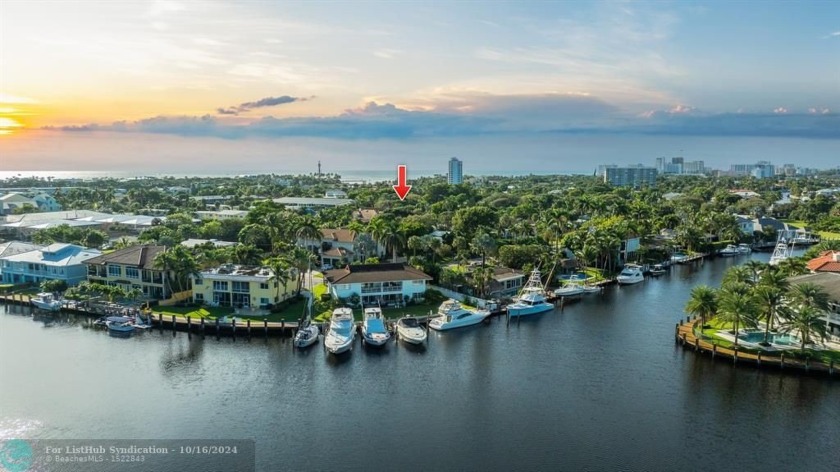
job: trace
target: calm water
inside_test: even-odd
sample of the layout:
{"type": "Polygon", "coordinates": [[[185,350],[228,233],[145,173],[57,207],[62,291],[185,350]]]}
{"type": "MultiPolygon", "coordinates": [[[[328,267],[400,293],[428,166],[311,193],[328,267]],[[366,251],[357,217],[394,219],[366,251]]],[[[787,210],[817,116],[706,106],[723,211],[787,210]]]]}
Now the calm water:
{"type": "Polygon", "coordinates": [[[671,274],[634,286],[608,289],[604,295],[507,327],[502,320],[452,333],[432,333],[428,349],[415,352],[395,343],[378,353],[356,348],[350,356],[337,363],[317,347],[301,354],[282,340],[187,339],[186,334],[146,333],[125,340],[73,325],[45,326],[26,317],[0,314],[0,438],[255,438],[257,446],[257,470],[706,470],[838,470],[840,382],[740,368],[698,357],[675,346],[672,334],[691,286],[701,283],[717,285],[725,268],[746,258],[672,268],[671,274]],[[114,401],[132,406],[115,413],[114,401]]]}

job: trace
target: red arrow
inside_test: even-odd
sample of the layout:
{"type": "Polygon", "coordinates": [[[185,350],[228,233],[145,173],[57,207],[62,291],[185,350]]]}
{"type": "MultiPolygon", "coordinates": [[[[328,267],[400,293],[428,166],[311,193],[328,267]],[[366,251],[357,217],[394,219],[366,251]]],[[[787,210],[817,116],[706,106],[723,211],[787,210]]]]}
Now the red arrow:
{"type": "Polygon", "coordinates": [[[394,189],[401,201],[404,200],[407,195],[410,191],[412,187],[411,185],[407,185],[407,174],[406,165],[398,165],[398,184],[393,186],[394,189]]]}

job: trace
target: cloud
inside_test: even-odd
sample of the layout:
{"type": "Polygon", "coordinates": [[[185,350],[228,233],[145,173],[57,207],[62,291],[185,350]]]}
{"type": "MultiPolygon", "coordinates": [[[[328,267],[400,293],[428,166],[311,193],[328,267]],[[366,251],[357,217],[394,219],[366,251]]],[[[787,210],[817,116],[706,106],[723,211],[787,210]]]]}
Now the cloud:
{"type": "Polygon", "coordinates": [[[315,98],[314,96],[308,97],[294,97],[286,95],[276,97],[268,97],[260,99],[256,101],[242,103],[236,106],[225,108],[217,108],[216,113],[224,115],[236,115],[257,108],[271,107],[291,103],[302,101],[307,101],[315,98]]]}
{"type": "MultiPolygon", "coordinates": [[[[633,114],[594,97],[581,94],[497,95],[474,92],[439,96],[437,102],[417,103],[409,106],[377,101],[371,101],[333,116],[280,118],[272,116],[235,122],[214,115],[194,116],[159,116],[141,120],[117,122],[109,125],[90,124],[48,129],[72,132],[105,131],[217,137],[231,139],[254,137],[276,138],[291,137],[308,137],[357,140],[400,139],[488,135],[536,136],[543,133],[668,135],[679,136],[753,136],[840,139],[840,115],[825,108],[816,108],[802,112],[778,112],[752,113],[741,111],[734,113],[707,113],[690,106],[681,104],[640,114],[633,114]]],[[[290,102],[282,97],[270,97],[226,109],[215,110],[220,115],[236,114],[239,106],[246,110],[290,102]]]]}
{"type": "Polygon", "coordinates": [[[835,31],[824,36],[824,39],[827,39],[835,37],[840,37],[840,31],[835,31]]]}

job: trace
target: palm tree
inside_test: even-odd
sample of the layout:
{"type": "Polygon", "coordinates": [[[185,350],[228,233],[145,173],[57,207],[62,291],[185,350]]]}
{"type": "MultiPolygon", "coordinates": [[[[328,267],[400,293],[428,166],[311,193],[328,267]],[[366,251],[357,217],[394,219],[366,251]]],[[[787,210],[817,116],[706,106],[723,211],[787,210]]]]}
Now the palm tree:
{"type": "Polygon", "coordinates": [[[759,280],[759,277],[766,268],[771,266],[756,259],[752,259],[743,264],[743,266],[751,271],[753,275],[753,280],[755,281],[759,280]]]}
{"type": "Polygon", "coordinates": [[[800,309],[793,310],[790,316],[782,323],[781,328],[783,332],[790,333],[796,330],[801,341],[800,349],[804,352],[806,344],[813,342],[817,337],[820,341],[824,341],[827,337],[827,329],[825,324],[822,319],[822,312],[813,306],[803,305],[798,308],[800,309]]]}
{"type": "Polygon", "coordinates": [[[755,285],[755,280],[753,277],[753,271],[745,266],[742,265],[729,268],[725,273],[723,278],[722,285],[738,284],[755,285]]]}
{"type": "Polygon", "coordinates": [[[297,282],[296,295],[300,295],[302,288],[303,277],[310,269],[313,263],[317,261],[316,256],[306,249],[299,247],[294,247],[289,255],[290,261],[292,265],[297,271],[297,282]]]}
{"type": "Polygon", "coordinates": [[[287,289],[287,284],[291,278],[291,274],[289,272],[290,267],[290,262],[286,259],[282,257],[274,257],[264,261],[265,265],[270,268],[273,274],[268,280],[274,282],[277,288],[275,301],[279,302],[281,300],[280,295],[280,287],[283,286],[283,293],[285,296],[287,289]]]}
{"type": "Polygon", "coordinates": [[[765,329],[764,340],[762,345],[769,346],[769,334],[774,322],[778,318],[780,314],[786,312],[783,304],[785,291],[779,285],[761,284],[754,291],[760,314],[765,322],[765,329]]]}
{"type": "Polygon", "coordinates": [[[305,247],[309,241],[315,241],[316,246],[320,246],[320,243],[323,238],[322,231],[318,228],[310,217],[304,217],[300,222],[295,232],[296,238],[304,242],[305,247]]]}
{"type": "Polygon", "coordinates": [[[701,331],[707,319],[714,317],[717,311],[717,293],[715,289],[705,285],[699,285],[692,289],[690,298],[685,307],[686,312],[695,315],[700,316],[701,320],[701,331]]]}
{"type": "Polygon", "coordinates": [[[756,313],[758,308],[754,298],[750,295],[750,289],[748,285],[743,283],[733,283],[721,290],[719,300],[719,306],[718,317],[722,320],[733,324],[733,329],[735,337],[734,345],[737,350],[738,344],[738,333],[741,326],[751,327],[755,326],[756,313]]]}
{"type": "Polygon", "coordinates": [[[813,283],[806,282],[794,286],[791,295],[794,301],[800,305],[809,307],[824,311],[828,309],[829,297],[827,293],[819,286],[813,283]]]}
{"type": "Polygon", "coordinates": [[[803,258],[795,257],[789,257],[779,262],[777,266],[780,272],[781,272],[787,276],[791,276],[802,275],[808,273],[807,262],[803,258]]]}
{"type": "Polygon", "coordinates": [[[486,264],[486,255],[496,249],[497,245],[495,239],[486,232],[482,232],[477,235],[471,243],[472,248],[482,254],[482,269],[486,264]]]}

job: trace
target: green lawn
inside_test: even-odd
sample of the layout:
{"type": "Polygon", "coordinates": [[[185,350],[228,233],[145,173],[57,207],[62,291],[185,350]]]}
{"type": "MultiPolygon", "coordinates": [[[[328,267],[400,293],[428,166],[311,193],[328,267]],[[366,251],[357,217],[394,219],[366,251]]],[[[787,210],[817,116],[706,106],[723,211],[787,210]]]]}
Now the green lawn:
{"type": "MultiPolygon", "coordinates": [[[[153,307],[153,313],[162,313],[165,318],[174,315],[185,318],[189,316],[194,319],[205,318],[212,320],[219,317],[226,316],[234,316],[234,309],[229,307],[210,307],[206,306],[198,307],[193,306],[181,307],[176,306],[172,307],[159,307],[153,307]]],[[[306,301],[305,298],[284,306],[281,311],[264,316],[248,316],[237,314],[235,315],[238,320],[245,320],[260,321],[267,320],[271,322],[297,322],[303,313],[306,301]]]]}
{"type": "MultiPolygon", "coordinates": [[[[383,308],[383,313],[386,319],[394,320],[400,318],[405,315],[420,316],[427,316],[430,310],[436,312],[441,303],[425,303],[421,304],[411,305],[400,308],[383,308]]],[[[313,317],[315,322],[327,322],[331,315],[331,311],[325,311],[313,317]]],[[[364,313],[362,309],[354,309],[354,319],[362,322],[364,313]]],[[[472,309],[470,306],[466,308],[472,309]]]]}
{"type": "MultiPolygon", "coordinates": [[[[840,239],[840,233],[835,232],[823,231],[817,231],[821,238],[826,239],[840,239]]],[[[779,220],[781,221],[801,228],[809,225],[802,221],[784,220],[779,220]]]]}
{"type": "MultiPolygon", "coordinates": [[[[706,323],[710,327],[703,330],[703,334],[707,340],[721,347],[732,349],[735,343],[717,336],[717,331],[722,330],[731,330],[733,326],[729,323],[713,318],[706,323]]],[[[840,363],[840,351],[826,351],[807,349],[803,352],[798,350],[793,350],[785,351],[786,355],[797,358],[811,357],[814,360],[821,361],[827,364],[834,360],[835,363],[840,363]]],[[[756,353],[764,350],[746,348],[739,344],[739,351],[751,353],[756,353]]],[[[777,352],[772,355],[778,355],[777,352]]]]}

